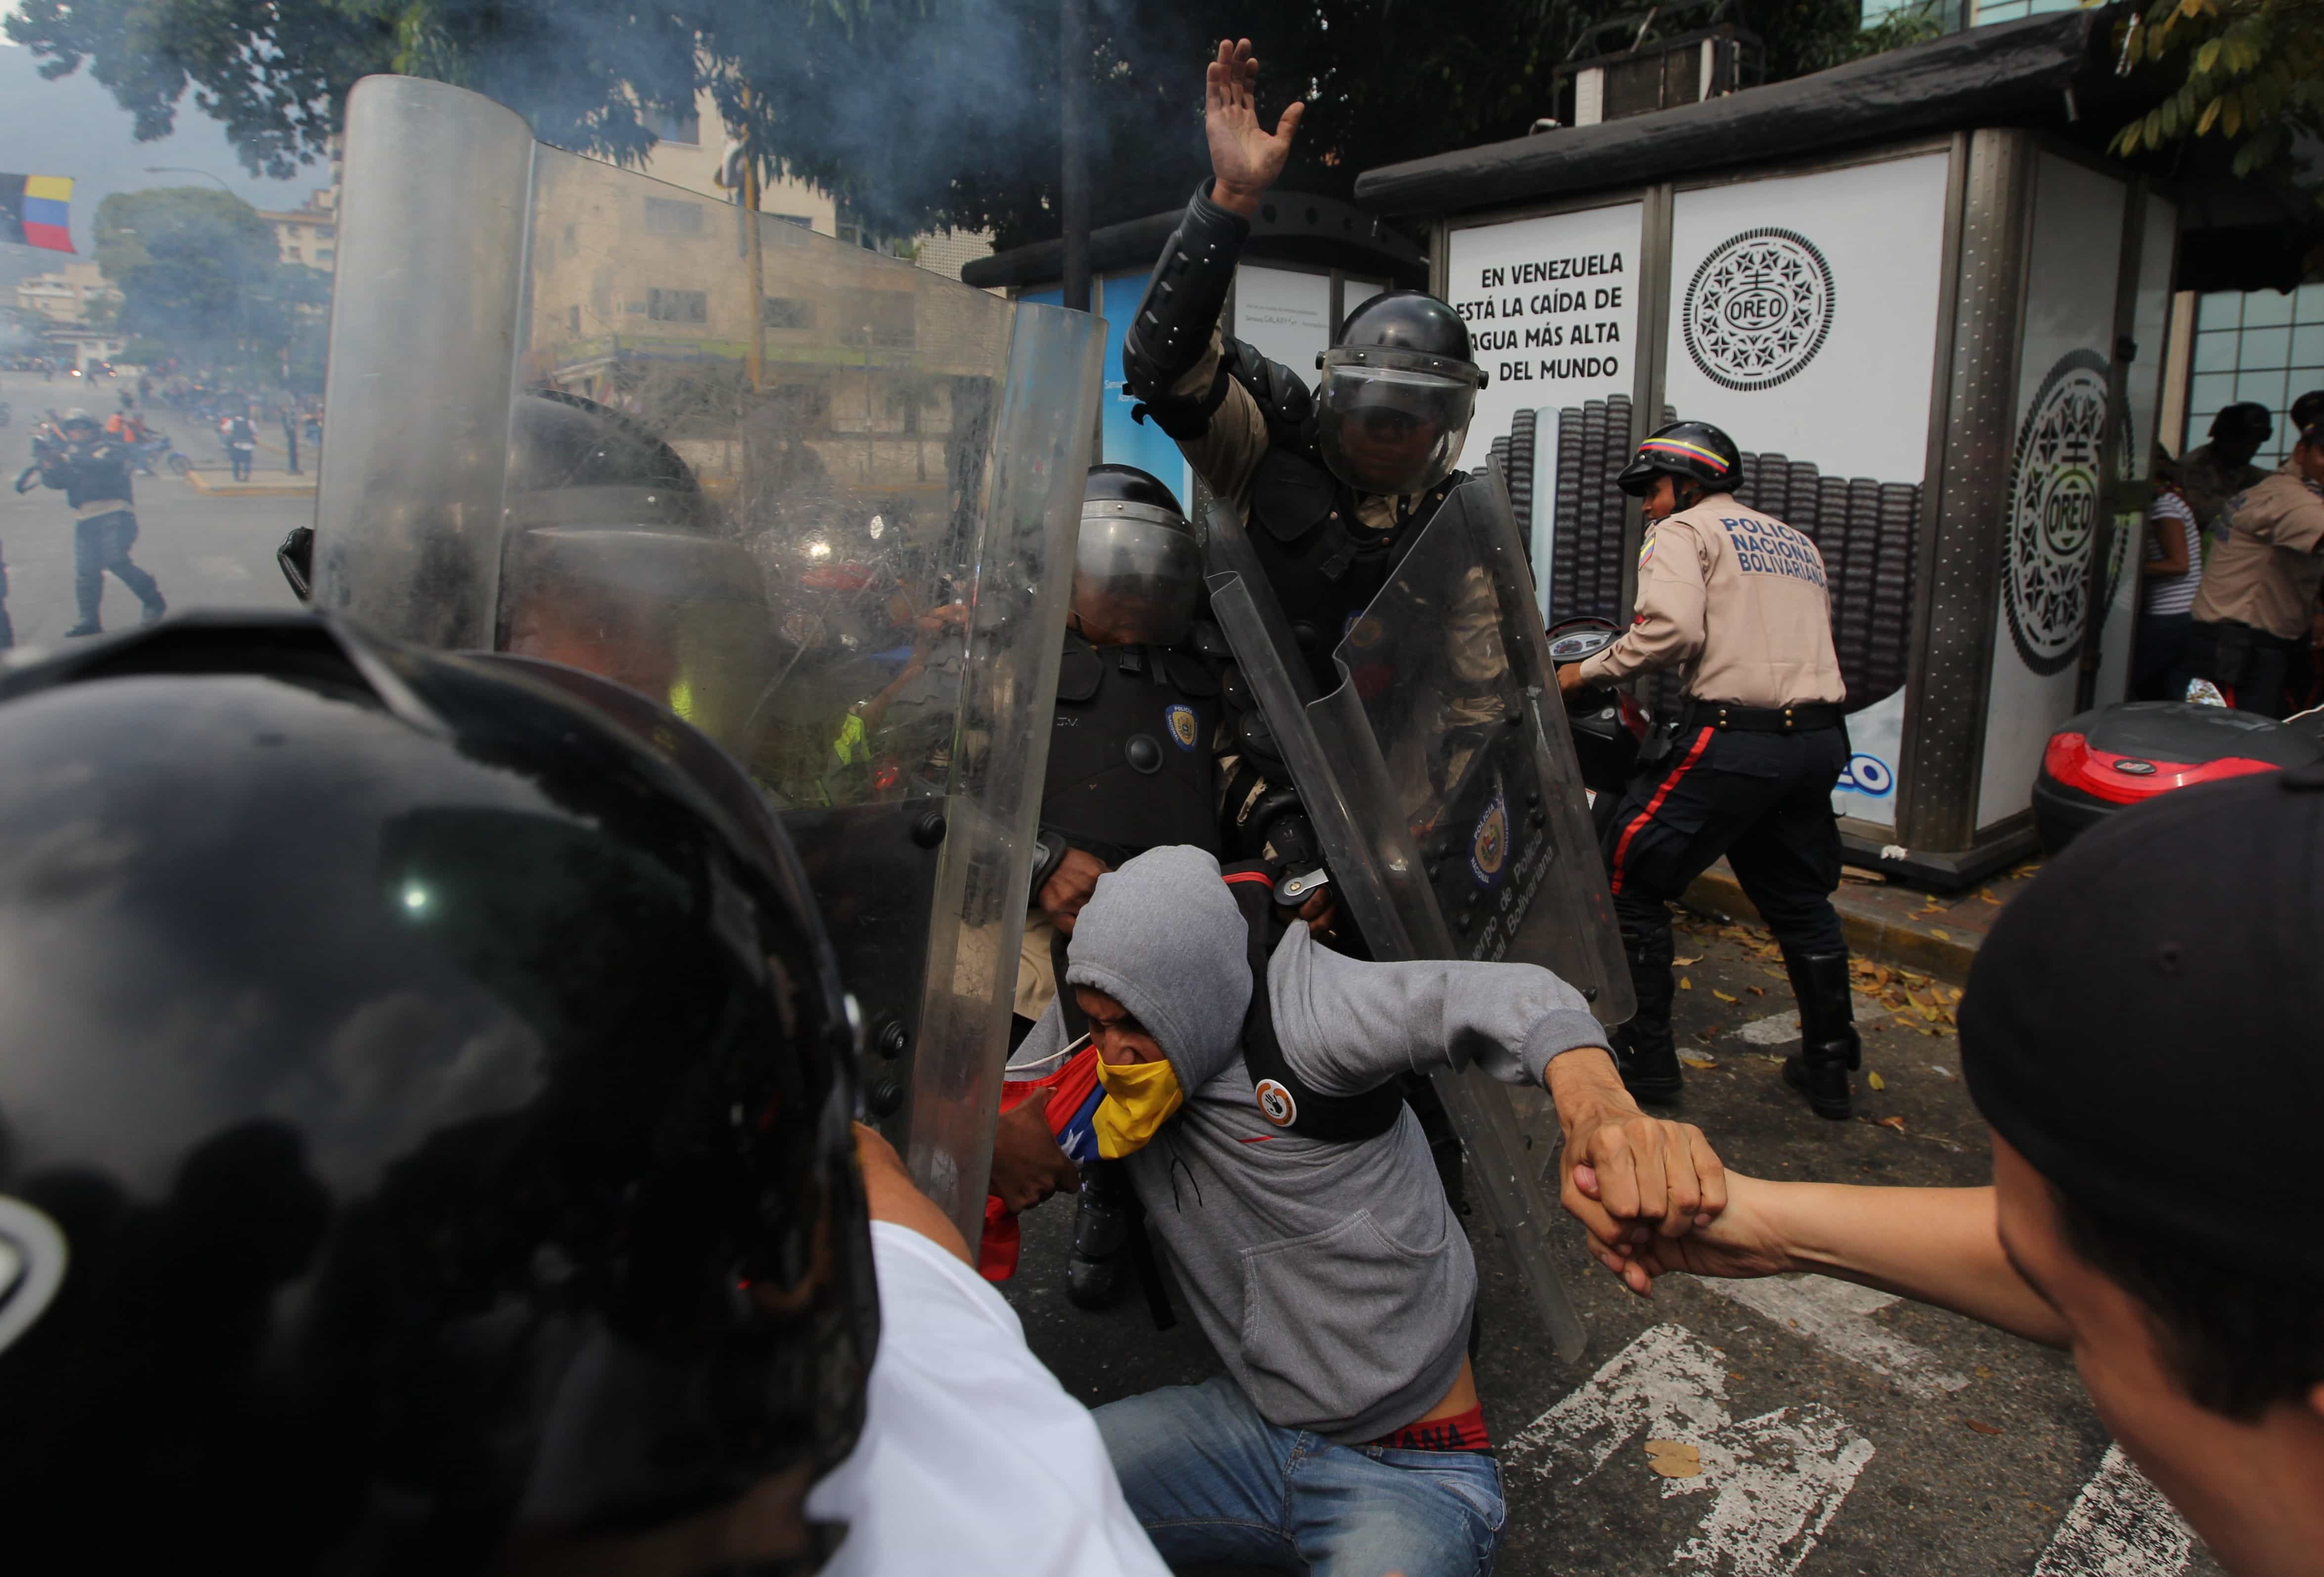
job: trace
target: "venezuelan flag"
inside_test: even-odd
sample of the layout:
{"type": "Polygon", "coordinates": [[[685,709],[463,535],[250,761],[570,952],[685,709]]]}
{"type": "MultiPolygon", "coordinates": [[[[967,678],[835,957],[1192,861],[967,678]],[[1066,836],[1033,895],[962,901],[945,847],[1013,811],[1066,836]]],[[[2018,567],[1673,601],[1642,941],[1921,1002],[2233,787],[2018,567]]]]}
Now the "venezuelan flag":
{"type": "Polygon", "coordinates": [[[73,178],[0,173],[0,242],[73,253],[69,230],[69,206],[74,185],[73,178]]]}

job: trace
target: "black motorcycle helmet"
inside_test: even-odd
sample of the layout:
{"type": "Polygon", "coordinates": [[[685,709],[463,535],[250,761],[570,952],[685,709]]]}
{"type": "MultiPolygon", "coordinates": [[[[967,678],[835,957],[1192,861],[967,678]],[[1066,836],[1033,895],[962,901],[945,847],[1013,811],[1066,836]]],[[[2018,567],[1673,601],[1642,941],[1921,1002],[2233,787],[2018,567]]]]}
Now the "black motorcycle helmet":
{"type": "Polygon", "coordinates": [[[1185,636],[1202,592],[1201,545],[1170,489],[1152,475],[1127,465],[1104,464],[1091,467],[1086,479],[1078,537],[1072,606],[1076,628],[1098,644],[1176,644],[1185,636]]]}
{"type": "Polygon", "coordinates": [[[1467,325],[1450,305],[1423,291],[1403,290],[1374,295],[1347,317],[1337,346],[1317,358],[1321,377],[1316,402],[1318,446],[1329,469],[1362,493],[1394,495],[1424,493],[1451,473],[1460,454],[1478,392],[1488,377],[1474,363],[1467,325]]]}
{"type": "Polygon", "coordinates": [[[1640,443],[1634,458],[1616,478],[1618,487],[1632,496],[1642,496],[1651,491],[1655,475],[1665,474],[1698,483],[1705,492],[1732,492],[1741,480],[1741,454],[1724,429],[1702,421],[1677,421],[1660,428],[1640,443]]]}
{"type": "MultiPolygon", "coordinates": [[[[549,685],[515,659],[438,656],[368,640],[327,616],[185,615],[0,678],[0,1499],[23,1569],[115,1571],[217,1559],[250,1572],[462,1572],[578,1553],[712,1517],[775,1474],[803,1487],[853,1448],[878,1331],[865,1207],[849,1134],[856,1089],[847,1010],[803,879],[779,828],[733,763],[673,718],[635,733],[586,699],[599,681],[568,671],[549,685]]],[[[805,1552],[763,1571],[811,1571],[832,1537],[791,1525],[805,1552]]]]}

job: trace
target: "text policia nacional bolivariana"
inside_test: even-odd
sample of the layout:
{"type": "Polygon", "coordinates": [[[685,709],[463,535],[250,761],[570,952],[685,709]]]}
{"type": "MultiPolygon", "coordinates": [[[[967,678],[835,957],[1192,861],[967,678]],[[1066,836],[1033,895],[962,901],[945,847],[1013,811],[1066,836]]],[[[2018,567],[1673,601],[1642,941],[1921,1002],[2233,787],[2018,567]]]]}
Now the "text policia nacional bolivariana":
{"type": "Polygon", "coordinates": [[[1586,254],[1480,270],[1481,297],[1453,303],[1471,327],[1474,352],[1480,363],[1492,352],[1507,356],[1489,364],[1502,383],[1612,377],[1620,374],[1619,353],[1605,348],[1621,343],[1620,318],[1589,315],[1621,312],[1625,305],[1625,285],[1607,280],[1626,273],[1625,257],[1618,252],[1586,254]],[[1541,358],[1508,354],[1541,350],[1564,353],[1541,358]]]}

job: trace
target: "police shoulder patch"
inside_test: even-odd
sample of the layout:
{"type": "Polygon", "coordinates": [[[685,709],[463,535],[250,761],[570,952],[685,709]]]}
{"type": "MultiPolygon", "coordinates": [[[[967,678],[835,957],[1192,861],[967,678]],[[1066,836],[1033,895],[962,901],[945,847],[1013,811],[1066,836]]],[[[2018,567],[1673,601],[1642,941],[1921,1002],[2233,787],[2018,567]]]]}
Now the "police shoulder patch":
{"type": "Polygon", "coordinates": [[[1192,707],[1181,703],[1170,705],[1166,710],[1166,720],[1170,736],[1182,751],[1193,752],[1199,742],[1199,725],[1196,715],[1192,707]]]}

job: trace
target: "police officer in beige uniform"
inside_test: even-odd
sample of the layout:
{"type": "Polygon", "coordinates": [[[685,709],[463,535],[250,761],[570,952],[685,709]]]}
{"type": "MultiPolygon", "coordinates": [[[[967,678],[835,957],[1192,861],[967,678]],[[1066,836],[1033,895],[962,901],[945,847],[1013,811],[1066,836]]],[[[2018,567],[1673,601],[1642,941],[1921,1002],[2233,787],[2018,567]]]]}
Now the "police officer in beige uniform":
{"type": "Polygon", "coordinates": [[[2282,468],[2229,499],[2221,518],[2193,607],[2188,662],[2192,674],[2214,681],[2237,708],[2272,717],[2282,716],[2284,679],[2292,654],[2314,632],[2319,584],[2324,582],[2324,422],[2307,429],[2282,468]]]}
{"type": "Polygon", "coordinates": [[[2207,441],[2165,466],[2161,479],[2177,486],[2194,511],[2199,527],[2210,529],[2230,499],[2260,481],[2267,473],[2251,463],[2256,453],[2273,436],[2273,417],[2267,407],[2255,401],[2239,401],[2222,408],[2212,420],[2207,441]]]}
{"type": "Polygon", "coordinates": [[[1848,950],[1831,899],[1842,858],[1831,792],[1849,757],[1824,566],[1815,545],[1802,533],[1735,500],[1741,456],[1725,431],[1703,422],[1666,425],[1643,442],[1617,484],[1643,501],[1648,529],[1641,551],[1632,628],[1591,659],[1559,669],[1563,694],[1675,669],[1686,696],[1672,727],[1658,732],[1605,835],[1610,887],[1638,1005],[1635,1018],[1613,1033],[1623,1079],[1640,1101],[1675,1099],[1683,1083],[1671,1028],[1673,936],[1667,905],[1722,853],[1781,945],[1802,1016],[1803,1046],[1784,1069],[1819,1115],[1837,1120],[1851,1114],[1850,1071],[1861,1062],[1849,998],[1848,950]]]}

